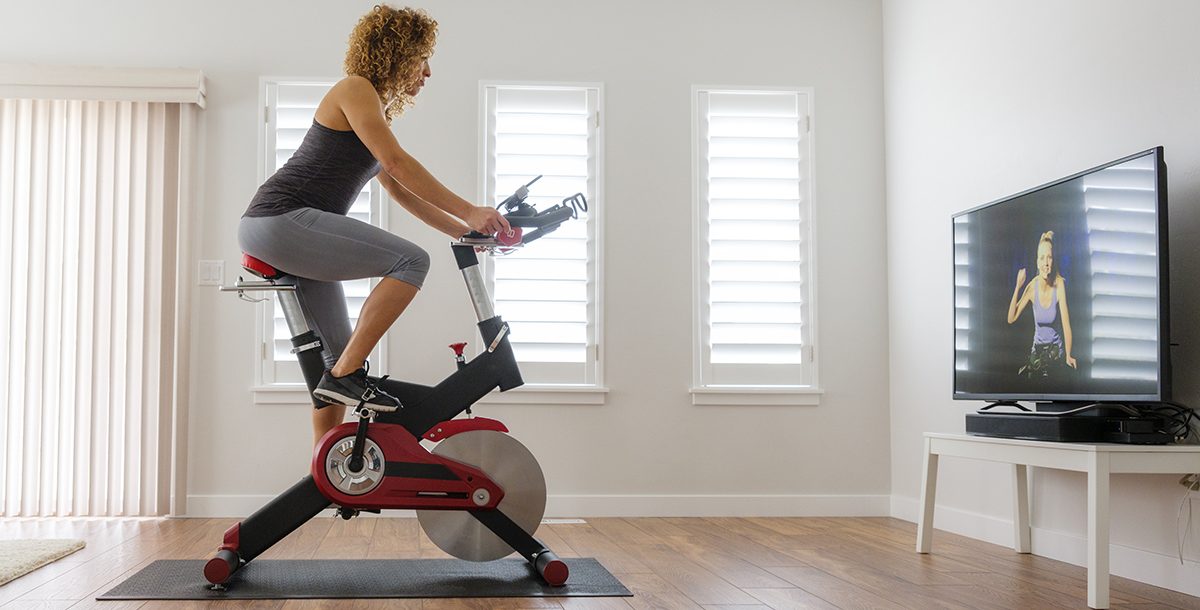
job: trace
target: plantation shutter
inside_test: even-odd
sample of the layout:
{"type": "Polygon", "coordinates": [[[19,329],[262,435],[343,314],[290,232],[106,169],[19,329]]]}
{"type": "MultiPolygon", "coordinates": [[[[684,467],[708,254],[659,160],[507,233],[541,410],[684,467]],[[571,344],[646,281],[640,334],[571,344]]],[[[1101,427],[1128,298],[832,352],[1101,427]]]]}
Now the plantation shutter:
{"type": "Polygon", "coordinates": [[[797,91],[697,90],[698,247],[697,258],[698,326],[697,367],[700,386],[812,386],[814,350],[811,341],[811,172],[808,95],[797,91]]]}
{"type": "MultiPolygon", "coordinates": [[[[490,257],[487,275],[497,311],[512,328],[510,338],[527,384],[596,385],[600,374],[597,356],[597,311],[598,305],[596,227],[592,214],[581,214],[579,219],[568,221],[553,233],[509,255],[490,257]]],[[[484,197],[495,205],[538,175],[544,176],[531,187],[527,202],[543,210],[578,192],[594,203],[598,180],[598,88],[582,87],[484,85],[485,122],[484,197]]]]}
{"type": "Polygon", "coordinates": [[[969,371],[970,335],[970,316],[971,318],[969,272],[971,237],[972,226],[970,222],[970,216],[964,214],[953,219],[955,297],[955,370],[969,371]]]}
{"type": "MultiPolygon", "coordinates": [[[[292,156],[312,126],[317,106],[334,83],[330,81],[297,82],[280,80],[266,82],[266,139],[263,180],[270,176],[292,156]]],[[[264,309],[265,332],[262,340],[263,384],[282,383],[289,384],[304,383],[296,358],[292,353],[291,335],[277,299],[271,298],[272,306],[264,309]]],[[[373,180],[366,184],[351,207],[347,216],[379,226],[381,217],[381,190],[377,181],[373,180]]],[[[355,325],[362,306],[372,287],[370,278],[342,282],[346,297],[351,326],[355,325]]],[[[379,357],[378,346],[370,359],[375,362],[379,357]]]]}
{"type": "Polygon", "coordinates": [[[1153,381],[1159,378],[1158,265],[1158,228],[1155,156],[1147,155],[1084,177],[1084,195],[1092,276],[1092,317],[1091,376],[1096,379],[1123,379],[1153,381]]]}

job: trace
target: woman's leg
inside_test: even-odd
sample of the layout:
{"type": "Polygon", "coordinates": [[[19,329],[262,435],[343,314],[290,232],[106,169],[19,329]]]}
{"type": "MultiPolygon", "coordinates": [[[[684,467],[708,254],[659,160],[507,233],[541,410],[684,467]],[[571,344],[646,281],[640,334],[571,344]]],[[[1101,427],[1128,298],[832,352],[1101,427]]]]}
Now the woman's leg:
{"type": "MultiPolygon", "coordinates": [[[[336,362],[352,333],[344,290],[340,282],[326,282],[297,277],[297,296],[310,328],[316,332],[322,341],[322,352],[325,368],[329,368],[336,362]]],[[[314,440],[314,447],[325,433],[345,420],[346,406],[333,404],[317,409],[314,404],[312,415],[312,425],[314,440]]]]}
{"type": "Polygon", "coordinates": [[[346,376],[363,366],[364,361],[383,335],[412,301],[419,289],[416,285],[385,276],[372,291],[364,303],[355,328],[337,363],[331,369],[331,374],[336,377],[346,376]]]}
{"type": "MultiPolygon", "coordinates": [[[[385,277],[370,293],[362,308],[355,328],[335,365],[331,369],[332,374],[339,377],[348,375],[361,366],[382,336],[412,301],[419,289],[405,282],[385,277]]],[[[329,430],[344,422],[347,406],[332,404],[320,409],[314,409],[313,416],[314,447],[329,430]]]]}
{"type": "MultiPolygon", "coordinates": [[[[429,269],[430,256],[417,245],[387,231],[348,217],[308,208],[268,219],[244,219],[243,223],[264,224],[256,230],[239,230],[239,240],[247,252],[299,278],[298,291],[305,292],[308,285],[372,277],[383,278],[365,301],[356,330],[350,331],[344,306],[336,313],[333,307],[310,306],[313,299],[301,298],[327,349],[325,365],[331,369],[323,378],[314,394],[319,401],[353,405],[370,391],[370,381],[353,375],[389,327],[414,298],[429,269]],[[350,337],[337,332],[343,325],[350,337]]],[[[377,397],[366,400],[376,407],[392,410],[400,406],[396,399],[377,391],[377,397]]]]}
{"type": "Polygon", "coordinates": [[[328,431],[344,422],[347,407],[339,404],[333,404],[319,409],[313,409],[312,419],[314,438],[314,450],[320,440],[328,431]]]}

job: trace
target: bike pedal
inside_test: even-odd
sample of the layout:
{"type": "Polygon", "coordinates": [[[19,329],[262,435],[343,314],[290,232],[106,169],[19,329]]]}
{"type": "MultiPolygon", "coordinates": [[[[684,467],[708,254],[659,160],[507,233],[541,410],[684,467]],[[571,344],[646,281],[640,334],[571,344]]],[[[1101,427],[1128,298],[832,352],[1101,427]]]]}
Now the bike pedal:
{"type": "Polygon", "coordinates": [[[348,520],[363,513],[381,514],[381,509],[375,508],[366,508],[360,509],[344,507],[338,507],[335,511],[336,515],[344,520],[348,520]]]}

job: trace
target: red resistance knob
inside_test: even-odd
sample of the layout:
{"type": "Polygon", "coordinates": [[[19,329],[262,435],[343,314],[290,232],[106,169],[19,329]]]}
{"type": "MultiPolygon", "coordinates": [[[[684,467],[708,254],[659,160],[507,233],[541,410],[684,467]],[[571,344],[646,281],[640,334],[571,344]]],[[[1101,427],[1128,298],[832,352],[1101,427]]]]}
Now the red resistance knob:
{"type": "Polygon", "coordinates": [[[450,344],[449,347],[454,351],[457,358],[461,359],[463,356],[464,350],[467,344],[468,343],[458,343],[450,344]]]}
{"type": "Polygon", "coordinates": [[[522,227],[511,227],[511,231],[507,232],[502,230],[496,234],[496,241],[503,246],[514,246],[521,243],[523,236],[522,227]]]}

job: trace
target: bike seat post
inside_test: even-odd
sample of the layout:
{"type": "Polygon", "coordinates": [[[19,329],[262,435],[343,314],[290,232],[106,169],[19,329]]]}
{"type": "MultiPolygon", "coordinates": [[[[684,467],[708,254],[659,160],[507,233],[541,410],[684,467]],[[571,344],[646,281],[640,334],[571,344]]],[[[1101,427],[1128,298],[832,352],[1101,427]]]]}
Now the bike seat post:
{"type": "MultiPolygon", "coordinates": [[[[221,292],[237,292],[239,297],[254,302],[259,302],[267,299],[249,299],[244,296],[248,292],[272,292],[276,294],[291,335],[292,353],[297,357],[305,383],[310,392],[315,389],[325,369],[322,340],[309,324],[297,292],[298,279],[248,254],[243,254],[243,267],[252,274],[259,277],[261,281],[246,281],[240,277],[233,287],[220,286],[221,292]]],[[[313,406],[319,409],[327,404],[314,397],[313,406]]]]}
{"type": "Polygon", "coordinates": [[[301,335],[309,331],[310,328],[299,301],[298,294],[294,291],[280,291],[278,294],[279,302],[289,329],[293,337],[301,335]]]}

